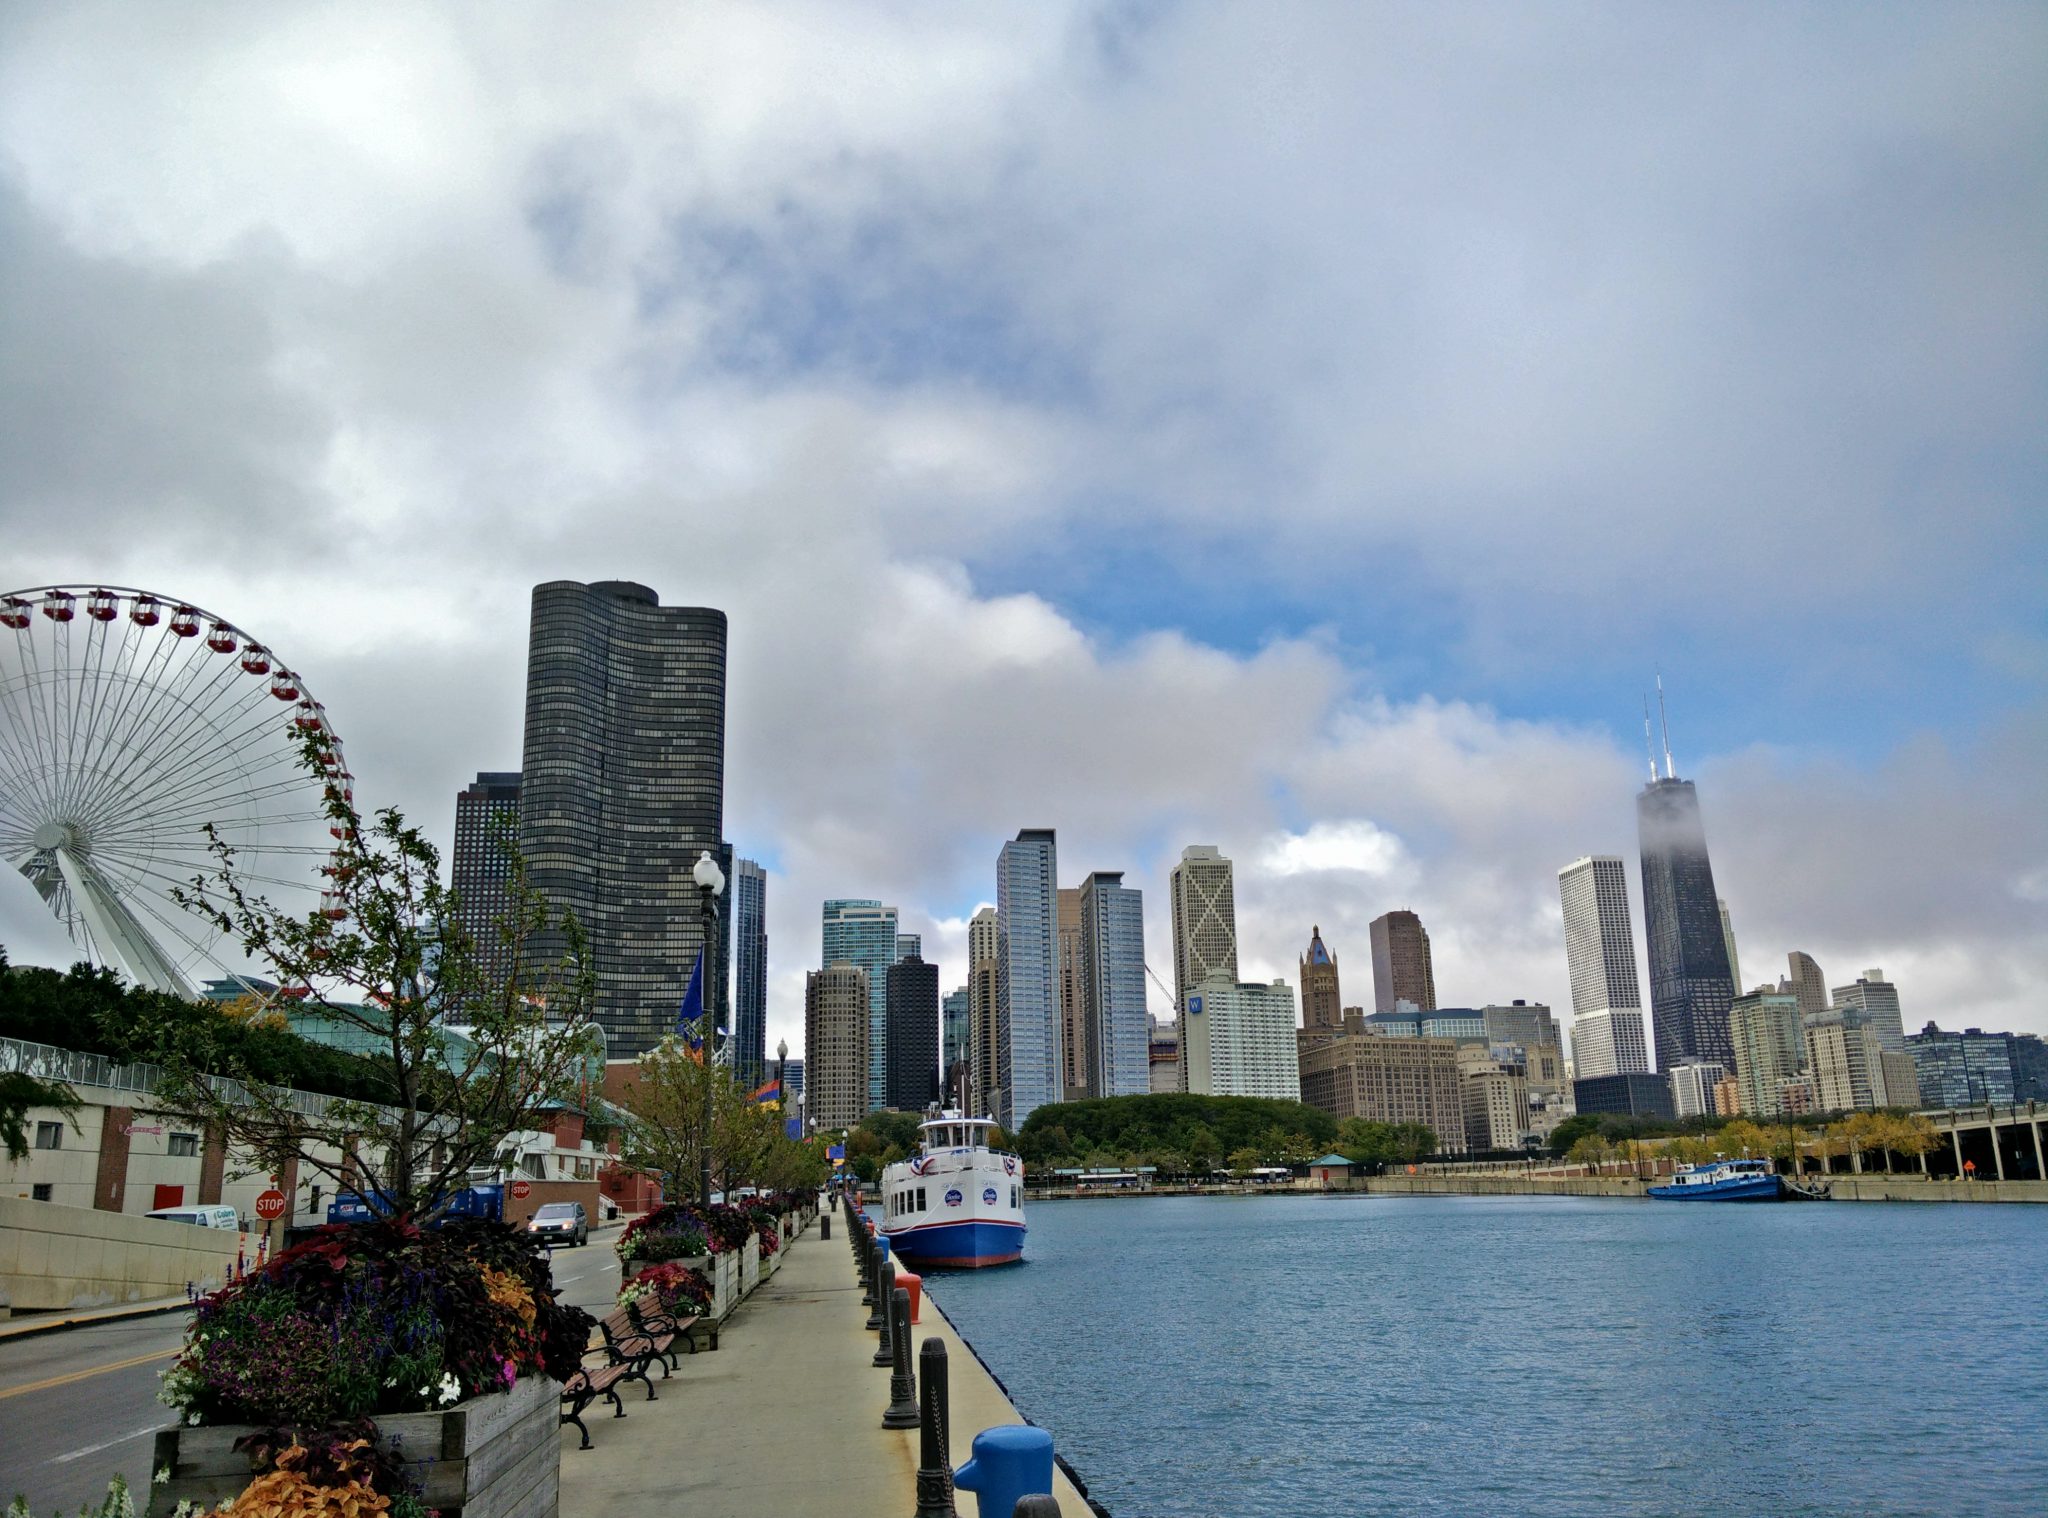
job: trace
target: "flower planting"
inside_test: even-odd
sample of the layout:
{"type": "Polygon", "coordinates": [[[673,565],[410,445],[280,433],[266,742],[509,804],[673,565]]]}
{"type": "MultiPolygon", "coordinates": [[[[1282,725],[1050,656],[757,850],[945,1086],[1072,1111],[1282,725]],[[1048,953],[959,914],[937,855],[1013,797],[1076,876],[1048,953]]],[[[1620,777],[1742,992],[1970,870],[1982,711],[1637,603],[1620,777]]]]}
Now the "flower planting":
{"type": "Polygon", "coordinates": [[[622,1286],[618,1299],[619,1305],[626,1306],[650,1297],[660,1306],[672,1313],[701,1315],[709,1310],[715,1297],[711,1281],[699,1270],[671,1262],[652,1265],[640,1271],[622,1286]]]}
{"type": "Polygon", "coordinates": [[[737,1207],[715,1203],[707,1207],[683,1203],[661,1206],[629,1225],[622,1235],[616,1250],[623,1264],[651,1263],[703,1254],[720,1254],[740,1249],[753,1228],[748,1215],[737,1207]]]}

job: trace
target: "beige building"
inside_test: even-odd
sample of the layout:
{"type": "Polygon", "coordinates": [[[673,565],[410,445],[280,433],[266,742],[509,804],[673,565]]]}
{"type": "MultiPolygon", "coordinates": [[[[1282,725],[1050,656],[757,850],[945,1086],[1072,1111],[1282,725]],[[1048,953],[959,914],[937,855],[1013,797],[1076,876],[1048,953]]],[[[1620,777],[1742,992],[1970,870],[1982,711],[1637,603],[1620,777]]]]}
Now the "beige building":
{"type": "Polygon", "coordinates": [[[1774,1117],[1784,1113],[1789,1095],[1780,1093],[1785,1085],[1801,1076],[1805,1062],[1803,1031],[1796,998],[1791,994],[1762,988],[1734,999],[1730,1013],[1730,1029],[1735,1059],[1735,1077],[1740,1088],[1741,1111],[1748,1116],[1774,1117]]]}
{"type": "Polygon", "coordinates": [[[1182,1054],[1180,1065],[1181,1090],[1191,1090],[1189,1064],[1190,1032],[1186,1021],[1189,996],[1197,984],[1211,975],[1224,975],[1234,984],[1237,976],[1237,940],[1234,911],[1234,876],[1232,862],[1211,844],[1184,847],[1180,861],[1170,873],[1170,908],[1172,925],[1177,1034],[1182,1054]]]}
{"type": "Polygon", "coordinates": [[[1178,1030],[1174,1021],[1154,1018],[1151,1024],[1149,1054],[1149,1091],[1153,1094],[1175,1093],[1181,1090],[1178,1030]]]}
{"type": "Polygon", "coordinates": [[[1446,1037],[1390,1038],[1369,1032],[1359,1009],[1347,1009],[1342,1030],[1312,1034],[1304,1029],[1298,1048],[1301,1100],[1340,1119],[1353,1117],[1393,1123],[1416,1122],[1431,1128],[1444,1151],[1463,1150],[1465,1138],[1464,1106],[1457,1061],[1458,1043],[1446,1037]]]}
{"type": "Polygon", "coordinates": [[[1788,955],[1788,970],[1787,985],[1797,1002],[1802,1016],[1811,1017],[1824,1013],[1829,1008],[1829,997],[1824,975],[1813,957],[1801,951],[1791,951],[1788,955]]]}
{"type": "Polygon", "coordinates": [[[1343,1013],[1337,958],[1328,951],[1321,939],[1319,925],[1312,927],[1311,940],[1299,963],[1303,1024],[1306,1029],[1337,1029],[1342,1027],[1343,1013]]]}
{"type": "Polygon", "coordinates": [[[970,1086],[968,1111],[972,1114],[991,1115],[997,1110],[999,1076],[997,1008],[999,921],[994,907],[985,907],[976,912],[969,924],[969,968],[970,1086]]]}
{"type": "Polygon", "coordinates": [[[809,1121],[819,1130],[845,1128],[858,1123],[868,1112],[869,990],[867,971],[846,961],[838,961],[823,970],[808,972],[806,979],[805,1025],[805,1096],[809,1121]]]}
{"type": "Polygon", "coordinates": [[[1805,1017],[1804,1034],[1807,1058],[1818,1111],[1868,1110],[1889,1104],[1885,1084],[1882,1047],[1875,1030],[1854,1010],[1834,1009],[1805,1017]]]}
{"type": "Polygon", "coordinates": [[[1061,1080],[1064,1100],[1080,1100],[1092,1095],[1089,1076],[1094,1067],[1086,1007],[1084,961],[1082,890],[1078,888],[1059,888],[1056,893],[1057,973],[1060,1024],[1062,1029],[1061,1080]]]}
{"type": "Polygon", "coordinates": [[[1461,1094],[1465,1147],[1477,1151],[1520,1149],[1530,1127],[1527,1068],[1523,1062],[1498,1058],[1483,1045],[1463,1045],[1458,1048],[1456,1062],[1461,1094]]]}

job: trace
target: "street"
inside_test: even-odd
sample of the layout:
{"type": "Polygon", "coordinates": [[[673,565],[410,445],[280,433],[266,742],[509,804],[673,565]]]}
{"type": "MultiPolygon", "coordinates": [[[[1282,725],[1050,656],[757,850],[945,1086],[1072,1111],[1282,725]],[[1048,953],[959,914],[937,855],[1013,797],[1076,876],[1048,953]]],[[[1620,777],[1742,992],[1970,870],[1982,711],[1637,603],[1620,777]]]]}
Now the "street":
{"type": "MultiPolygon", "coordinates": [[[[73,1515],[87,1501],[97,1505],[113,1475],[123,1474],[136,1494],[138,1511],[145,1505],[153,1432],[168,1425],[172,1412],[156,1400],[160,1376],[182,1344],[188,1313],[175,1311],[0,1342],[0,1501],[23,1494],[35,1518],[73,1515]]],[[[586,1248],[557,1251],[554,1278],[563,1300],[599,1315],[610,1308],[617,1291],[616,1229],[593,1233],[586,1248]]]]}

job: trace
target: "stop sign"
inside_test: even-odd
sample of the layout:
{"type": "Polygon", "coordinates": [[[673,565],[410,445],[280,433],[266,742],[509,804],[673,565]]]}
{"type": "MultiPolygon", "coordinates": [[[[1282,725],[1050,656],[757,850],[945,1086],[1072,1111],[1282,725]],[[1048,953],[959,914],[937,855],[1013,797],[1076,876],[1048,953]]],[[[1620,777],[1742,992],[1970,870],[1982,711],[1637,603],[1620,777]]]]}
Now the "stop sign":
{"type": "Polygon", "coordinates": [[[511,1195],[516,1200],[525,1200],[531,1193],[531,1186],[529,1182],[523,1179],[514,1181],[511,1187],[511,1195]]]}
{"type": "Polygon", "coordinates": [[[269,1189],[261,1193],[255,1201],[255,1216],[264,1221],[273,1221],[283,1216],[287,1206],[287,1198],[281,1190],[269,1189]]]}

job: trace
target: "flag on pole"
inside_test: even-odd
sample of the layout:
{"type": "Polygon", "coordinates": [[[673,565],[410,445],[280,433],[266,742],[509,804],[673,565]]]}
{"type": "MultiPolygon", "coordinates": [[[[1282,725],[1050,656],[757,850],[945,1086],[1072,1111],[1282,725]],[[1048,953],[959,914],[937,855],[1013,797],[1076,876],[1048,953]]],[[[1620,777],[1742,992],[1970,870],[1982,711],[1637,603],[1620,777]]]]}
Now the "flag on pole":
{"type": "Polygon", "coordinates": [[[781,1096],[781,1086],[779,1078],[768,1080],[751,1093],[751,1102],[758,1104],[774,1102],[779,1103],[781,1096]]]}
{"type": "Polygon", "coordinates": [[[703,985],[704,953],[700,950],[680,1007],[676,1030],[684,1039],[692,1056],[702,1063],[703,1027],[704,1018],[703,985]]]}

